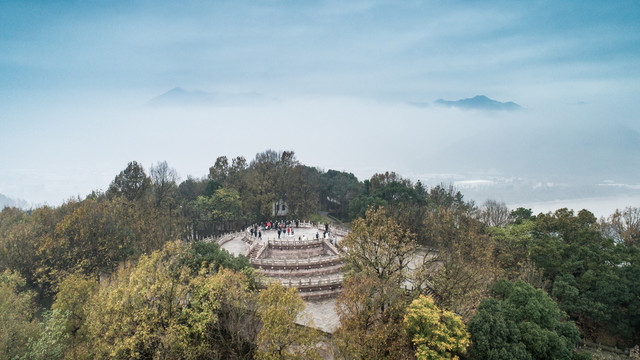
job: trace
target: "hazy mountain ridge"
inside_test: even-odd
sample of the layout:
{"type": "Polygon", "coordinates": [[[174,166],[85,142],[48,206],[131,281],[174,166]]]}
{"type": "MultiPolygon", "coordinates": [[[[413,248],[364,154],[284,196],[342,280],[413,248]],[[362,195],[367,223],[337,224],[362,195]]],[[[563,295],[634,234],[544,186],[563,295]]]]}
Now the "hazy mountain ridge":
{"type": "Polygon", "coordinates": [[[205,104],[213,100],[211,94],[201,91],[187,91],[180,87],[176,87],[150,100],[147,104],[156,106],[163,105],[190,105],[205,104]]]}
{"type": "Polygon", "coordinates": [[[0,193],[0,209],[7,207],[15,207],[23,209],[26,209],[30,207],[29,203],[28,203],[24,200],[11,198],[5,195],[0,193]]]}
{"type": "Polygon", "coordinates": [[[163,107],[167,106],[176,107],[203,106],[222,106],[242,104],[261,100],[266,98],[261,94],[253,92],[231,93],[226,93],[218,92],[214,93],[198,90],[186,90],[178,86],[148,101],[147,104],[154,107],[163,107]]]}
{"type": "Polygon", "coordinates": [[[441,99],[436,100],[435,103],[442,106],[458,108],[468,110],[480,110],[503,111],[513,111],[522,110],[521,106],[511,101],[507,102],[501,102],[487,97],[483,95],[478,95],[472,98],[469,98],[452,101],[441,99]]]}

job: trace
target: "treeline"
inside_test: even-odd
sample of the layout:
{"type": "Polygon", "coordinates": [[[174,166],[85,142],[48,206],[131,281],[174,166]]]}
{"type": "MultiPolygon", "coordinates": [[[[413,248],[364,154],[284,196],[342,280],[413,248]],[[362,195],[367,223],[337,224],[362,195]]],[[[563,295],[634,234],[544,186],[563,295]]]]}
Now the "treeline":
{"type": "Polygon", "coordinates": [[[199,179],[189,177],[180,183],[177,172],[164,161],[150,166],[148,173],[138,162],[132,161],[115,177],[105,192],[94,192],[83,199],[72,199],[57,207],[45,206],[29,211],[6,207],[0,214],[0,269],[10,269],[25,279],[27,287],[36,292],[38,303],[45,307],[50,306],[59,283],[70,273],[80,273],[98,278],[113,273],[123,262],[136,260],[142,255],[161,249],[164,244],[175,239],[197,239],[224,232],[242,229],[250,224],[276,218],[275,206],[287,206],[287,218],[305,219],[321,210],[345,220],[359,216],[372,204],[388,206],[405,215],[406,222],[421,217],[415,210],[426,201],[426,192],[419,183],[415,187],[393,174],[378,175],[361,183],[353,174],[331,170],[326,172],[299,163],[292,151],[277,152],[269,150],[259,154],[249,163],[240,156],[230,161],[224,156],[218,157],[206,176],[199,179]]]}
{"type": "Polygon", "coordinates": [[[319,357],[318,335],[293,324],[303,305],[296,293],[276,286],[260,292],[246,257],[232,257],[214,244],[195,241],[204,236],[237,229],[276,217],[276,206],[286,205],[288,218],[306,219],[321,210],[351,224],[352,231],[342,244],[346,262],[344,290],[336,302],[341,324],[333,339],[337,355],[346,358],[446,358],[453,357],[507,359],[586,358],[590,355],[574,350],[578,338],[619,347],[630,347],[640,342],[640,209],[627,208],[599,221],[587,209],[576,213],[566,209],[535,215],[523,208],[512,211],[494,200],[478,206],[451,186],[441,185],[428,189],[392,173],[377,174],[361,182],[353,174],[331,170],[324,171],[298,163],[293,152],[268,150],[252,159],[219,157],[206,176],[179,181],[177,174],[165,161],[151,166],[148,172],[135,161],[115,176],[107,191],[71,200],[56,208],[44,207],[27,212],[7,207],[0,214],[0,355],[0,359],[121,358],[157,359],[260,358],[319,357]]]}

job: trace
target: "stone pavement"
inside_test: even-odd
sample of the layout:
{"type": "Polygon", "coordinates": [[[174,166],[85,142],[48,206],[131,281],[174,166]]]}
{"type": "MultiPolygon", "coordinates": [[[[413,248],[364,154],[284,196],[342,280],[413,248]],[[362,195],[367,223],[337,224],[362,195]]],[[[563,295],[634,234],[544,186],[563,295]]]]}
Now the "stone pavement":
{"type": "Polygon", "coordinates": [[[235,256],[241,255],[246,255],[249,249],[249,244],[243,241],[241,237],[237,237],[232,240],[225,243],[220,247],[226,250],[230,253],[235,256]]]}
{"type": "Polygon", "coordinates": [[[315,328],[316,328],[329,333],[333,333],[340,325],[339,319],[335,308],[336,298],[329,298],[327,299],[306,301],[306,307],[305,311],[312,317],[315,328]]]}
{"type": "MultiPolygon", "coordinates": [[[[237,237],[225,243],[220,247],[226,250],[235,256],[237,256],[241,254],[246,256],[250,246],[242,240],[242,237],[237,237]]],[[[280,240],[296,240],[299,238],[303,238],[310,239],[315,238],[316,232],[322,237],[322,232],[314,228],[301,228],[295,229],[294,227],[294,235],[281,235],[280,240]]],[[[268,240],[273,240],[278,239],[277,230],[267,230],[262,232],[262,239],[258,243],[264,244],[268,240]]],[[[343,238],[338,236],[338,242],[343,238]]],[[[258,239],[254,237],[254,242],[258,239]]]]}

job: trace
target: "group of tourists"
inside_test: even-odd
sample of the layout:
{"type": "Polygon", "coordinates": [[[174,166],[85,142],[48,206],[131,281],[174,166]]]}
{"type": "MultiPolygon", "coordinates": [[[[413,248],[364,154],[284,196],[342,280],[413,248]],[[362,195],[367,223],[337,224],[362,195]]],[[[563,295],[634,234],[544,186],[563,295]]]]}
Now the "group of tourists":
{"type": "Polygon", "coordinates": [[[259,224],[255,224],[250,227],[251,236],[256,238],[261,239],[263,230],[277,230],[279,240],[284,233],[288,236],[293,236],[295,233],[295,228],[299,228],[300,220],[290,220],[278,221],[272,222],[270,219],[269,221],[263,222],[259,224]]]}
{"type": "MultiPolygon", "coordinates": [[[[337,237],[334,235],[332,238],[330,233],[329,224],[327,223],[324,224],[324,229],[323,233],[322,238],[325,239],[331,240],[332,244],[335,246],[337,242],[337,237]]],[[[315,238],[318,239],[320,238],[320,234],[317,230],[316,233],[315,238]]]]}
{"type": "MultiPolygon", "coordinates": [[[[276,230],[278,237],[276,238],[280,239],[284,236],[290,237],[295,235],[295,229],[299,228],[300,222],[299,220],[289,220],[273,221],[269,220],[269,221],[251,225],[249,229],[251,236],[261,240],[262,236],[262,231],[271,230],[276,230]]],[[[334,235],[332,238],[328,222],[324,226],[324,230],[321,238],[330,240],[335,247],[338,238],[334,235]]],[[[316,230],[315,239],[320,239],[320,232],[316,230]]],[[[306,240],[306,235],[298,236],[298,240],[306,240]]]]}
{"type": "Polygon", "coordinates": [[[250,227],[250,229],[251,237],[255,237],[259,239],[263,238],[262,237],[262,226],[259,226],[256,224],[250,227]]]}

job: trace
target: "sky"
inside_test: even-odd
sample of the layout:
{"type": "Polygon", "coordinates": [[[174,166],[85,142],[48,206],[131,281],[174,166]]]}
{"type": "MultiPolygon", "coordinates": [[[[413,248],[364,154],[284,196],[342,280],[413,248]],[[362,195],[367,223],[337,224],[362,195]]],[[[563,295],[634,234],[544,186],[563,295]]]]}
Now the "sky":
{"type": "MultiPolygon", "coordinates": [[[[491,158],[514,147],[522,147],[518,156],[553,162],[555,157],[576,157],[578,145],[535,158],[543,139],[551,137],[549,149],[561,143],[585,145],[593,134],[610,134],[597,151],[611,154],[597,163],[605,164],[636,145],[632,136],[627,147],[606,148],[619,134],[640,132],[640,3],[636,1],[284,1],[0,1],[0,193],[33,203],[57,205],[69,198],[104,188],[133,159],[147,167],[165,159],[183,178],[204,176],[219,155],[252,157],[265,149],[294,150],[301,163],[326,169],[348,170],[362,179],[388,169],[413,178],[451,172],[470,179],[483,171],[504,177],[520,175],[472,156],[491,158]],[[437,107],[436,99],[457,100],[482,94],[502,102],[515,101],[525,109],[517,113],[470,111],[437,107]],[[213,100],[204,104],[183,103],[154,106],[149,101],[176,87],[191,93],[207,93],[213,100]],[[467,164],[455,169],[450,163],[467,164]],[[470,161],[459,160],[468,153],[470,161]]],[[[640,165],[631,158],[616,168],[615,176],[640,165]]],[[[585,163],[579,171],[599,174],[603,169],[585,163]]],[[[569,166],[562,163],[544,174],[569,166]]]]}

